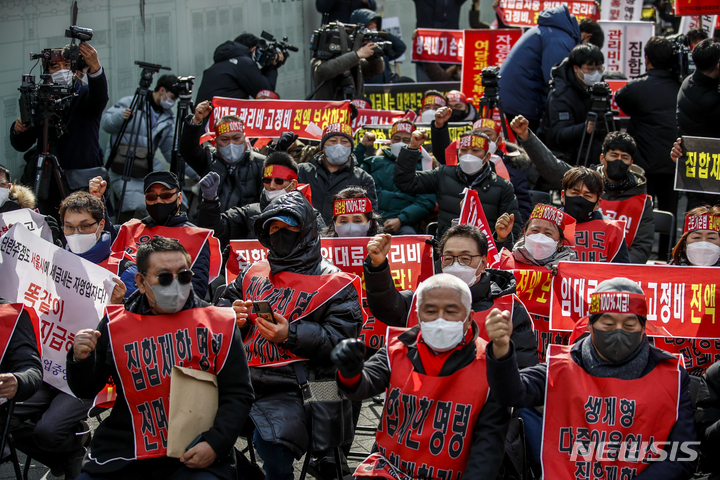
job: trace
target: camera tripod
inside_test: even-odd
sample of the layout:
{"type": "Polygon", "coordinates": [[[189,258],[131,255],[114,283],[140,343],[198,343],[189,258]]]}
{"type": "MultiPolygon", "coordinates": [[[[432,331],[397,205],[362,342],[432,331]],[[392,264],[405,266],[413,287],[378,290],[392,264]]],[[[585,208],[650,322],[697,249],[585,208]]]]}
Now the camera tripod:
{"type": "Polygon", "coordinates": [[[180,90],[178,101],[178,109],[174,132],[172,147],[170,170],[175,173],[182,186],[184,184],[185,174],[185,164],[184,160],[178,151],[178,143],[183,131],[185,119],[189,113],[194,113],[195,108],[192,99],[192,89],[194,76],[179,77],[176,85],[180,90]]]}
{"type": "Polygon", "coordinates": [[[170,70],[169,67],[138,61],[134,63],[142,68],[140,84],[134,95],[129,108],[134,113],[124,120],[112,147],[106,166],[109,171],[123,140],[128,126],[132,120],[133,124],[127,146],[126,159],[122,176],[123,186],[117,209],[115,222],[119,222],[128,182],[132,179],[132,172],[135,161],[142,119],[135,129],[136,118],[140,115],[144,116],[146,124],[147,146],[147,162],[151,170],[154,153],[152,138],[152,108],[150,104],[151,87],[153,75],[161,69],[170,70]],[[138,115],[134,114],[137,109],[138,115]]]}
{"type": "Polygon", "coordinates": [[[502,104],[502,101],[498,94],[498,87],[485,87],[483,95],[479,101],[480,111],[480,118],[493,118],[494,111],[497,107],[504,138],[508,139],[507,123],[506,118],[502,104]]]}
{"type": "MultiPolygon", "coordinates": [[[[598,121],[601,119],[605,128],[605,132],[608,133],[615,130],[614,116],[610,104],[610,100],[605,89],[601,92],[599,88],[592,87],[591,91],[592,97],[591,107],[584,124],[581,140],[576,160],[576,165],[579,165],[580,159],[585,143],[588,127],[590,122],[594,122],[587,145],[587,149],[582,166],[587,166],[592,148],[594,137],[598,127],[598,121]]],[[[608,92],[610,87],[607,87],[608,92]]]]}

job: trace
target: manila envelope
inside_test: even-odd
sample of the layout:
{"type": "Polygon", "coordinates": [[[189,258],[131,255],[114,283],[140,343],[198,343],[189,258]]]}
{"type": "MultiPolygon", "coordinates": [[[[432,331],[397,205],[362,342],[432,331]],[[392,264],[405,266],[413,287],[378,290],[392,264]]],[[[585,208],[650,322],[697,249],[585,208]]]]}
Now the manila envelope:
{"type": "Polygon", "coordinates": [[[199,435],[213,426],[218,407],[218,397],[217,376],[211,373],[181,367],[173,366],[172,370],[169,403],[169,419],[167,449],[167,456],[173,458],[180,458],[186,451],[187,446],[199,435]]]}

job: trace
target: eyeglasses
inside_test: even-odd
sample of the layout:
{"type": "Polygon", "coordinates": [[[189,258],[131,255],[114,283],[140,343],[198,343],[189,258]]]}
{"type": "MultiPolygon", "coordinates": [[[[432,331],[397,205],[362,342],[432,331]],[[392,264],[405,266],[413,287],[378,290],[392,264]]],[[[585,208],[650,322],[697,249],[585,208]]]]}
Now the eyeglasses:
{"type": "Polygon", "coordinates": [[[169,200],[173,197],[179,193],[179,191],[174,191],[176,192],[164,192],[159,194],[155,193],[146,193],[145,196],[146,201],[153,202],[157,200],[159,198],[163,200],[169,200]]]}
{"type": "Polygon", "coordinates": [[[449,266],[456,262],[456,261],[462,265],[466,266],[470,266],[472,262],[474,257],[481,257],[484,255],[469,255],[466,254],[462,255],[455,256],[451,255],[445,255],[441,256],[441,262],[443,266],[449,266]]]}
{"type": "MultiPolygon", "coordinates": [[[[188,270],[184,270],[175,275],[169,272],[164,272],[157,275],[152,275],[158,279],[159,285],[163,286],[167,286],[171,284],[176,277],[178,282],[183,285],[190,283],[194,275],[192,271],[188,270]]],[[[143,275],[147,275],[144,272],[143,275]]]]}
{"type": "Polygon", "coordinates": [[[276,185],[281,185],[287,181],[289,180],[278,178],[268,177],[264,177],[263,180],[263,184],[268,185],[269,185],[273,180],[276,185]]]}
{"type": "Polygon", "coordinates": [[[91,228],[95,225],[100,223],[96,221],[88,224],[82,224],[77,226],[63,225],[63,230],[66,235],[72,235],[76,232],[82,234],[86,234],[95,233],[96,229],[91,228]]]}

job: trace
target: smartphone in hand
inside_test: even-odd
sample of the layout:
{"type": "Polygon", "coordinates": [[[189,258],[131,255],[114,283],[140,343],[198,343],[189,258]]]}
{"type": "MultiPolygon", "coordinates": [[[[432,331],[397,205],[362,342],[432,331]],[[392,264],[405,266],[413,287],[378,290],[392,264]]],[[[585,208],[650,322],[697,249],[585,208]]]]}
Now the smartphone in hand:
{"type": "Polygon", "coordinates": [[[256,315],[274,324],[277,324],[277,320],[275,318],[271,307],[268,301],[258,301],[253,303],[253,310],[256,315]]]}

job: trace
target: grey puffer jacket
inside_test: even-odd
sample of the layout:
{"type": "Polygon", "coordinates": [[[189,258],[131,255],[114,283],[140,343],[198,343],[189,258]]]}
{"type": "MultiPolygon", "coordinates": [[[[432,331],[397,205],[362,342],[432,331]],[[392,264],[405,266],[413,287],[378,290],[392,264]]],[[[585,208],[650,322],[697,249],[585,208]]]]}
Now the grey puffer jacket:
{"type": "MultiPolygon", "coordinates": [[[[272,275],[284,272],[313,276],[337,273],[339,269],[322,258],[319,233],[314,210],[300,192],[294,191],[275,200],[258,216],[254,227],[256,236],[262,245],[270,249],[268,256],[272,275]],[[293,217],[299,221],[301,227],[299,239],[290,254],[282,258],[273,251],[267,229],[262,227],[266,220],[279,215],[293,217]]],[[[336,370],[330,358],[330,352],[343,339],[357,337],[360,333],[362,313],[359,297],[353,285],[348,285],[335,294],[332,298],[306,316],[290,324],[287,340],[280,345],[298,356],[309,359],[302,363],[308,379],[334,379],[336,370]]],[[[263,439],[288,446],[298,458],[307,450],[308,440],[301,395],[294,366],[290,364],[278,367],[250,367],[251,378],[257,399],[250,415],[263,439]]],[[[244,297],[242,282],[249,266],[227,287],[221,298],[231,302],[244,297]]],[[[248,325],[242,331],[246,339],[252,327],[248,325]]]]}

